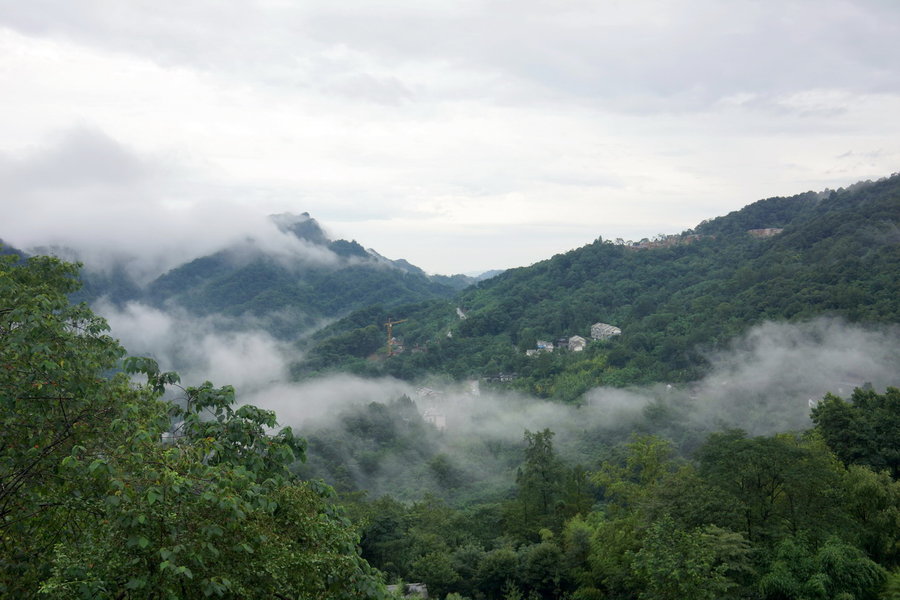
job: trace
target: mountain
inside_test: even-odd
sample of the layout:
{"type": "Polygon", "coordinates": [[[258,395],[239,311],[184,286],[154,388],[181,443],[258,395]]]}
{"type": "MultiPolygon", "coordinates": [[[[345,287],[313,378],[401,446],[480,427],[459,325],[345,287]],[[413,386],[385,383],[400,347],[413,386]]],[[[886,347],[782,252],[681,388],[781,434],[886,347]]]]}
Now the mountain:
{"type": "Polygon", "coordinates": [[[197,258],[174,268],[144,285],[137,285],[129,275],[127,265],[119,264],[103,272],[92,270],[88,264],[84,274],[84,287],[75,299],[89,302],[103,297],[115,304],[136,301],[158,307],[177,305],[196,315],[248,316],[277,336],[287,338],[316,327],[324,320],[340,317],[356,309],[375,304],[390,306],[436,298],[448,298],[475,280],[464,276],[431,276],[405,260],[390,260],[352,240],[331,240],[315,219],[304,213],[270,216],[278,231],[266,239],[248,238],[210,255],[197,258]]]}
{"type": "Polygon", "coordinates": [[[12,246],[7,244],[0,238],[0,255],[9,254],[17,255],[21,257],[26,256],[26,253],[12,246]]]}
{"type": "Polygon", "coordinates": [[[306,362],[295,365],[294,374],[301,376],[336,367],[366,374],[387,374],[411,379],[433,371],[457,377],[503,377],[512,386],[541,395],[573,400],[592,386],[692,380],[703,372],[706,354],[763,321],[802,321],[826,315],[861,324],[899,323],[900,311],[900,175],[876,182],[863,182],[845,189],[762,200],[736,212],[701,223],[694,230],[635,243],[613,243],[602,240],[527,267],[510,270],[466,289],[451,300],[391,308],[391,317],[408,320],[397,329],[401,344],[418,352],[403,352],[386,361],[373,362],[339,349],[366,327],[382,327],[388,311],[360,311],[322,331],[306,362]],[[623,334],[587,345],[583,352],[535,352],[539,340],[552,342],[577,335],[590,339],[591,325],[602,322],[620,328],[623,334]]]}

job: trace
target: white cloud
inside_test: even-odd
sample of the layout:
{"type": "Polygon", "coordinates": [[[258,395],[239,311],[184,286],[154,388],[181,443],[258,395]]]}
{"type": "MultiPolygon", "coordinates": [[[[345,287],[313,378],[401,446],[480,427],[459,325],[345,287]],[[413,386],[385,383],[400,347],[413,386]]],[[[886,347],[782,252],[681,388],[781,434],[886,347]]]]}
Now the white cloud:
{"type": "Polygon", "coordinates": [[[101,300],[94,309],[108,320],[112,333],[132,355],[153,357],[163,370],[177,370],[184,385],[198,385],[207,379],[218,385],[233,385],[239,393],[249,395],[260,389],[277,385],[287,377],[287,357],[291,355],[289,345],[275,339],[250,318],[230,319],[223,317],[199,318],[175,307],[163,310],[133,302],[119,308],[101,300]]]}
{"type": "Polygon", "coordinates": [[[75,249],[77,258],[83,261],[88,269],[103,270],[117,261],[127,261],[132,275],[137,281],[152,278],[190,258],[211,253],[231,245],[248,243],[273,255],[326,264],[334,263],[337,257],[328,250],[279,231],[264,211],[212,195],[216,190],[192,182],[189,175],[163,158],[140,154],[95,129],[79,128],[58,135],[48,144],[18,158],[0,153],[0,187],[17,200],[5,208],[3,239],[14,246],[25,248],[56,246],[75,249]]]}
{"type": "MultiPolygon", "coordinates": [[[[619,3],[526,1],[345,3],[261,1],[229,5],[208,1],[172,3],[35,0],[8,4],[0,14],[0,86],[9,92],[0,99],[0,150],[8,203],[32,202],[36,192],[22,193],[24,163],[47,174],[41,195],[104,210],[101,220],[76,220],[77,227],[97,238],[124,229],[115,245],[148,241],[134,225],[157,214],[191,216],[216,214],[206,232],[218,243],[252,214],[308,211],[335,231],[394,258],[404,257],[431,271],[450,272],[519,265],[603,237],[639,237],[680,230],[763,197],[842,185],[895,172],[900,146],[895,116],[900,110],[900,71],[895,67],[900,8],[892,3],[796,0],[782,3],[652,0],[619,3]],[[91,131],[113,154],[94,148],[82,159],[62,160],[73,145],[71,131],[91,131]],[[507,242],[505,254],[495,254],[487,229],[507,242]],[[552,239],[536,240],[533,232],[550,227],[561,233],[552,239]],[[864,162],[837,159],[849,151],[869,157],[864,162]],[[103,185],[85,186],[87,176],[102,176],[103,185]]],[[[10,222],[1,237],[35,238],[64,228],[68,212],[47,212],[10,222]]],[[[159,228],[155,233],[164,254],[202,251],[189,227],[159,228]]]]}

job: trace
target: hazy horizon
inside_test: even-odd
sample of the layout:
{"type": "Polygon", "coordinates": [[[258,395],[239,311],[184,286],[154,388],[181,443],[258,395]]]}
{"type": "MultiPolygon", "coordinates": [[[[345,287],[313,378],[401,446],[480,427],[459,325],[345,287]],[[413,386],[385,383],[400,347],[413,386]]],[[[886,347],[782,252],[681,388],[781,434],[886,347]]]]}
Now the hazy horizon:
{"type": "Polygon", "coordinates": [[[61,244],[99,255],[125,250],[156,266],[208,253],[260,227],[265,214],[308,211],[337,238],[354,239],[392,259],[403,258],[431,273],[454,274],[523,266],[602,238],[638,239],[686,229],[766,197],[835,188],[896,173],[900,158],[900,71],[896,67],[900,4],[871,1],[792,1],[779,3],[651,0],[621,3],[492,2],[284,3],[261,0],[228,7],[202,1],[178,5],[125,3],[112,11],[105,2],[7,2],[0,16],[0,95],[0,182],[5,208],[2,238],[22,246],[61,244]]]}

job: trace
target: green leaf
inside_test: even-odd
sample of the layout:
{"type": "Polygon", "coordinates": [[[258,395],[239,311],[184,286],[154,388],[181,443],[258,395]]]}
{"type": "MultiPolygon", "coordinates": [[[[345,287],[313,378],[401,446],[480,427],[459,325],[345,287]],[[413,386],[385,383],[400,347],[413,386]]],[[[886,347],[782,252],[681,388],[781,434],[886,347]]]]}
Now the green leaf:
{"type": "Polygon", "coordinates": [[[124,585],[128,589],[140,589],[146,586],[146,577],[133,577],[124,585]]]}
{"type": "Polygon", "coordinates": [[[157,487],[152,487],[148,489],[146,496],[148,504],[152,505],[156,502],[162,497],[162,493],[157,487]]]}

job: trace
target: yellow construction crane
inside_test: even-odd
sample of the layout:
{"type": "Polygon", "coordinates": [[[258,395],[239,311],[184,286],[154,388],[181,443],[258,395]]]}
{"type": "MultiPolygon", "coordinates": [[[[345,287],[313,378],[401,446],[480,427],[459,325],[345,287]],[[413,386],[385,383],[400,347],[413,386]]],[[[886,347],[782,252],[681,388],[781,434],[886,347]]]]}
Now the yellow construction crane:
{"type": "Polygon", "coordinates": [[[393,356],[393,326],[400,323],[406,322],[409,319],[394,320],[390,316],[385,324],[387,330],[387,350],[388,356],[393,356]]]}

